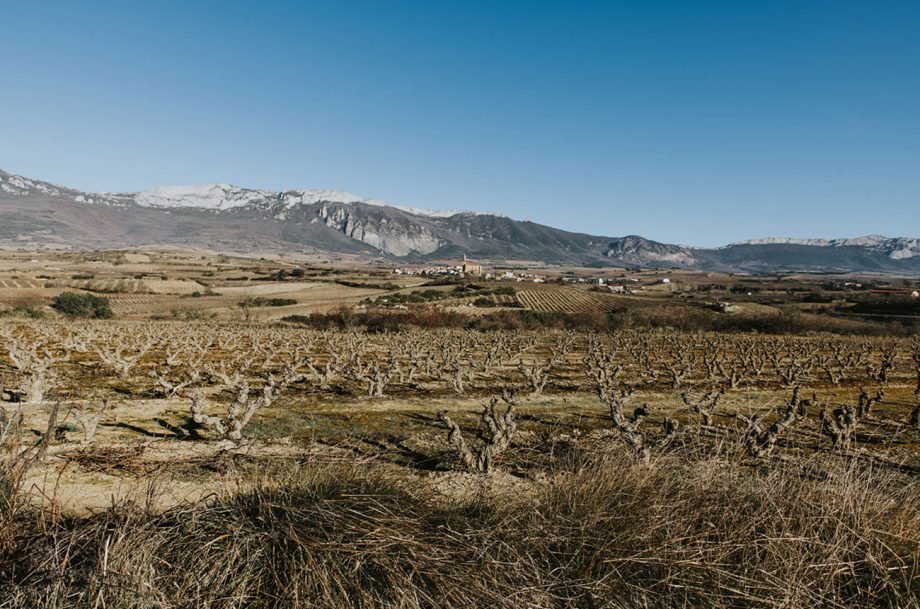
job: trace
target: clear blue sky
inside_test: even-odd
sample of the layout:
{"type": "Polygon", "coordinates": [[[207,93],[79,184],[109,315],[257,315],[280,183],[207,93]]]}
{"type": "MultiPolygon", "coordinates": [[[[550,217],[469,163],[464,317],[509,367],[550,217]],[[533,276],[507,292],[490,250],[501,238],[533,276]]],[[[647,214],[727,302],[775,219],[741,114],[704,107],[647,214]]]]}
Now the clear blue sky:
{"type": "Polygon", "coordinates": [[[0,168],[88,190],[140,190],[157,185],[226,182],[261,188],[339,188],[403,205],[491,210],[572,230],[612,236],[635,233],[663,241],[703,245],[771,235],[835,237],[875,233],[920,237],[920,1],[722,1],[494,2],[464,1],[194,2],[71,2],[3,0],[0,13],[0,168]]]}

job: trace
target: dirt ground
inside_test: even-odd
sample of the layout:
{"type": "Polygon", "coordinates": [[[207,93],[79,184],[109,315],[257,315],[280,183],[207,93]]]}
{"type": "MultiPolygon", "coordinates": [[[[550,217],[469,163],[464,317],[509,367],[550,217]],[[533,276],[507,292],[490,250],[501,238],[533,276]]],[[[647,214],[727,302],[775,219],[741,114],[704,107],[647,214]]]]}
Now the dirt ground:
{"type": "MultiPolygon", "coordinates": [[[[50,448],[46,459],[31,470],[25,487],[34,502],[54,504],[63,512],[79,514],[104,509],[126,498],[141,502],[156,495],[158,510],[184,502],[195,501],[258,484],[260,475],[290,468],[363,463],[386,467],[411,484],[429,487],[434,495],[455,496],[476,487],[475,478],[458,471],[445,429],[436,418],[443,409],[473,438],[487,396],[452,396],[373,399],[353,396],[299,395],[293,394],[256,413],[246,432],[247,439],[238,445],[202,438],[176,437],[188,422],[188,400],[176,399],[119,400],[101,424],[94,442],[86,446],[73,416],[63,407],[58,424],[67,431],[50,448]]],[[[517,411],[519,431],[511,451],[499,459],[500,484],[523,488],[540,482],[539,463],[542,453],[553,453],[552,445],[579,443],[601,449],[616,446],[607,411],[595,396],[586,393],[522,396],[517,411]]],[[[916,401],[909,386],[888,389],[885,402],[877,406],[873,422],[864,422],[859,429],[860,450],[873,459],[920,472],[920,433],[897,422],[905,420],[916,401]]],[[[736,391],[726,395],[715,414],[718,422],[731,426],[734,413],[771,415],[790,398],[787,390],[736,391]]],[[[648,404],[652,410],[648,427],[655,430],[665,416],[679,419],[684,434],[699,434],[698,419],[674,392],[639,392],[629,404],[648,404]]],[[[785,454],[810,455],[822,445],[817,413],[811,411],[809,428],[791,438],[785,454]]],[[[25,408],[25,426],[37,438],[47,417],[49,406],[25,408]]],[[[858,391],[850,387],[820,392],[824,402],[852,402],[858,391]]]]}

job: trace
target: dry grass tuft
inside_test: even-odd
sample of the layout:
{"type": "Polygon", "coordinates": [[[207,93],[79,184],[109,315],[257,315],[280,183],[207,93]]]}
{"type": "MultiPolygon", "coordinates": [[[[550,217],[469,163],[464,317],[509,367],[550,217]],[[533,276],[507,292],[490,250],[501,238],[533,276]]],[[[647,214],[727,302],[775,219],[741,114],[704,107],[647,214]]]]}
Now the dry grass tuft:
{"type": "Polygon", "coordinates": [[[562,468],[548,482],[516,496],[483,493],[474,500],[450,505],[418,496],[377,468],[328,468],[275,477],[252,490],[156,514],[145,506],[156,502],[126,503],[90,517],[68,518],[37,512],[22,514],[6,524],[11,540],[0,557],[0,607],[260,607],[509,607],[920,607],[920,488],[916,482],[868,468],[821,459],[760,474],[734,464],[711,459],[661,458],[644,465],[623,457],[562,468]]]}
{"type": "Polygon", "coordinates": [[[143,471],[143,457],[147,447],[143,445],[135,446],[109,446],[89,447],[81,450],[61,454],[60,456],[68,462],[76,464],[83,470],[89,472],[109,472],[117,470],[134,472],[143,471]]]}

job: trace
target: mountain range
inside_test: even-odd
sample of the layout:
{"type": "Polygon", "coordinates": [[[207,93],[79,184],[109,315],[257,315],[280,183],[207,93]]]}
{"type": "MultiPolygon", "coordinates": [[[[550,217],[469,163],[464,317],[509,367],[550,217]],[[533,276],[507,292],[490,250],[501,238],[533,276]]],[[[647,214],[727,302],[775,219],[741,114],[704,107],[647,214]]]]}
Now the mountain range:
{"type": "Polygon", "coordinates": [[[656,242],[639,236],[607,237],[570,232],[493,213],[466,211],[438,211],[385,204],[381,201],[334,190],[296,190],[274,191],[243,188],[226,184],[210,184],[187,187],[161,187],[137,193],[89,193],[0,171],[0,247],[23,249],[99,249],[177,246],[232,252],[276,252],[364,256],[417,262],[468,257],[492,261],[529,261],[562,265],[630,267],[671,267],[728,272],[757,273],[800,272],[869,273],[912,275],[920,274],[920,238],[869,236],[851,239],[812,239],[768,238],[735,243],[719,248],[699,248],[656,242]]]}

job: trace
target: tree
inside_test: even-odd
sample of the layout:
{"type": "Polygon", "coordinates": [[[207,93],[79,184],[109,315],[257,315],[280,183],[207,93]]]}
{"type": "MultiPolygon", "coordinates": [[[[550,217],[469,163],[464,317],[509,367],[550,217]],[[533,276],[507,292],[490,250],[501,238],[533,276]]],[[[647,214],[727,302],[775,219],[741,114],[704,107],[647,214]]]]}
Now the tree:
{"type": "Polygon", "coordinates": [[[113,315],[108,299],[104,297],[87,294],[64,292],[55,297],[52,303],[52,308],[69,317],[76,318],[110,319],[113,315]]]}

